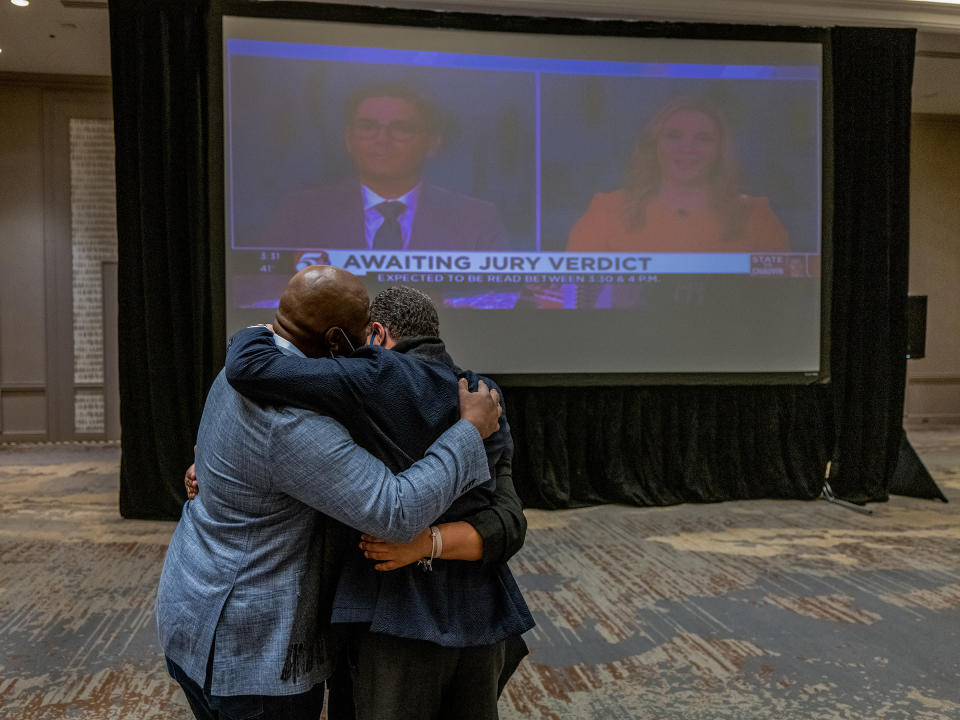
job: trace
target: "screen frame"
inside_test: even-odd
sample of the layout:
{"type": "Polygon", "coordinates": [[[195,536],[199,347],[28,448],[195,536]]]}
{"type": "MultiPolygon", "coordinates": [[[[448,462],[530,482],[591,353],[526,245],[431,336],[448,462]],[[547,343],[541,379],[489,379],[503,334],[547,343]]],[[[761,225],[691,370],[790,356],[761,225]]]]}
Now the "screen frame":
{"type": "Polygon", "coordinates": [[[401,9],[308,2],[267,1],[251,3],[228,0],[212,0],[207,15],[207,167],[208,182],[211,306],[221,348],[226,344],[226,235],[224,188],[223,16],[308,20],[496,32],[593,36],[818,43],[822,47],[821,116],[821,259],[819,368],[817,372],[759,373],[691,373],[673,372],[651,373],[501,373],[494,376],[502,386],[531,387],[693,385],[806,385],[830,383],[833,217],[833,117],[830,29],[773,25],[748,25],[569,18],[401,9]]]}

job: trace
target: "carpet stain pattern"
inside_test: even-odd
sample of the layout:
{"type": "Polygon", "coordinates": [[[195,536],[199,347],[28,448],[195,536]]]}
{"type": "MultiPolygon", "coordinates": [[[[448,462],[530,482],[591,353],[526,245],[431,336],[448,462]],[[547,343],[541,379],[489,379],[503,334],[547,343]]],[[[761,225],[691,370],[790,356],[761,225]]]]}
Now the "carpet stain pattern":
{"type": "MultiPolygon", "coordinates": [[[[943,720],[960,717],[958,641],[960,637],[960,516],[955,505],[893,496],[890,502],[872,505],[873,516],[861,515],[824,502],[761,501],[666,508],[599,507],[560,512],[528,511],[530,541],[512,565],[539,624],[527,637],[533,652],[504,693],[503,718],[783,718],[943,720]]],[[[943,490],[955,503],[960,495],[960,432],[952,428],[912,433],[912,442],[943,490]]]]}
{"type": "Polygon", "coordinates": [[[117,512],[119,447],[84,445],[80,446],[22,446],[0,449],[0,717],[4,720],[175,720],[193,718],[180,691],[167,675],[157,646],[153,602],[166,547],[174,526],[169,522],[124,521],[117,512]]]}
{"type": "MultiPolygon", "coordinates": [[[[566,511],[528,511],[528,541],[511,565],[539,625],[526,636],[532,651],[508,686],[499,705],[503,719],[701,719],[946,720],[960,717],[960,500],[960,427],[911,432],[911,441],[951,504],[892,496],[866,516],[823,502],[758,501],[656,508],[605,506],[566,511]]],[[[121,520],[116,510],[119,451],[115,446],[17,446],[0,449],[0,717],[4,719],[183,720],[192,717],[176,685],[168,678],[156,640],[152,604],[172,523],[121,520]]]]}

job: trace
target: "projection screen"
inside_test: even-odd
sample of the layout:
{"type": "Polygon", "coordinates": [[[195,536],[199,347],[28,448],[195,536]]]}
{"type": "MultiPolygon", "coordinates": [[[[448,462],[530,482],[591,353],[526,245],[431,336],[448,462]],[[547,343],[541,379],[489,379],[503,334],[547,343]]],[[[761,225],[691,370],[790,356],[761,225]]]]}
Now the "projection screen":
{"type": "Polygon", "coordinates": [[[788,383],[822,380],[826,324],[823,317],[823,45],[807,41],[719,40],[528,33],[252,17],[223,17],[224,187],[228,335],[247,324],[269,321],[287,279],[298,269],[316,263],[340,266],[362,277],[371,295],[390,285],[411,285],[428,293],[440,311],[441,333],[457,363],[488,374],[530,376],[599,374],[731,378],[770,375],[788,383]]]}

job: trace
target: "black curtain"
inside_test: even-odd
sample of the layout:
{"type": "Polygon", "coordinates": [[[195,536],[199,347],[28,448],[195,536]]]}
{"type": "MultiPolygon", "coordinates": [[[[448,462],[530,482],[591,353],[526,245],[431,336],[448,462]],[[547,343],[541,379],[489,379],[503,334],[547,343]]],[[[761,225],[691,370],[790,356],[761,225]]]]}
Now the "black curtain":
{"type": "MultiPolygon", "coordinates": [[[[515,474],[523,501],[532,507],[564,507],[605,502],[651,505],[759,497],[812,498],[819,494],[827,461],[833,460],[832,486],[838,495],[853,500],[885,500],[899,445],[905,374],[910,91],[914,37],[912,30],[837,28],[831,32],[833,79],[833,239],[831,384],[812,386],[676,386],[605,388],[512,388],[508,399],[517,448],[515,474]]],[[[204,396],[223,359],[222,244],[212,243],[208,175],[207,3],[197,0],[111,0],[110,10],[117,159],[117,196],[119,249],[122,449],[120,511],[126,517],[177,518],[184,496],[182,476],[189,463],[204,396]]]]}
{"type": "Polygon", "coordinates": [[[204,398],[216,365],[223,362],[222,346],[213,351],[223,299],[213,299],[207,192],[207,37],[204,5],[193,0],[113,0],[109,5],[116,147],[120,377],[122,450],[119,504],[122,516],[132,518],[177,518],[185,497],[182,477],[190,462],[204,398]]]}
{"type": "Polygon", "coordinates": [[[510,421],[517,447],[514,472],[524,504],[529,507],[560,508],[608,502],[655,505],[754,498],[813,498],[819,494],[833,430],[828,386],[797,388],[745,386],[707,387],[680,386],[645,388],[619,387],[591,388],[515,388],[508,392],[510,421]]]}
{"type": "Polygon", "coordinates": [[[909,233],[909,166],[911,91],[915,38],[915,30],[837,28],[831,33],[834,92],[834,191],[833,256],[834,272],[831,332],[833,343],[831,362],[836,416],[833,489],[839,496],[858,501],[885,499],[896,466],[902,427],[906,371],[906,307],[908,288],[909,233]]]}

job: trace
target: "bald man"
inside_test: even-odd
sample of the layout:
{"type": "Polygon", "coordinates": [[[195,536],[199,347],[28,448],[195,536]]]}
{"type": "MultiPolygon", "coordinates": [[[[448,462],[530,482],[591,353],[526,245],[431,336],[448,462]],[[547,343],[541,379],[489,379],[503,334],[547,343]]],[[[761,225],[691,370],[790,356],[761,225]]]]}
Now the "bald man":
{"type": "MultiPolygon", "coordinates": [[[[323,705],[323,684],[334,664],[328,629],[318,608],[334,587],[327,559],[340,549],[329,546],[330,529],[335,522],[398,542],[410,541],[460,494],[490,479],[482,439],[496,431],[500,410],[497,395],[482,388],[475,394],[460,386],[460,420],[446,431],[411,468],[395,474],[353,442],[345,428],[334,420],[306,410],[258,405],[233,390],[220,372],[209,391],[198,434],[196,472],[203,492],[185,505],[165,558],[156,603],[159,636],[170,674],[179,682],[197,719],[266,718],[281,720],[316,720],[323,705]]],[[[275,318],[277,344],[286,353],[309,357],[338,356],[364,337],[369,321],[368,298],[360,282],[351,274],[335,268],[311,266],[290,281],[275,318]]]]}

